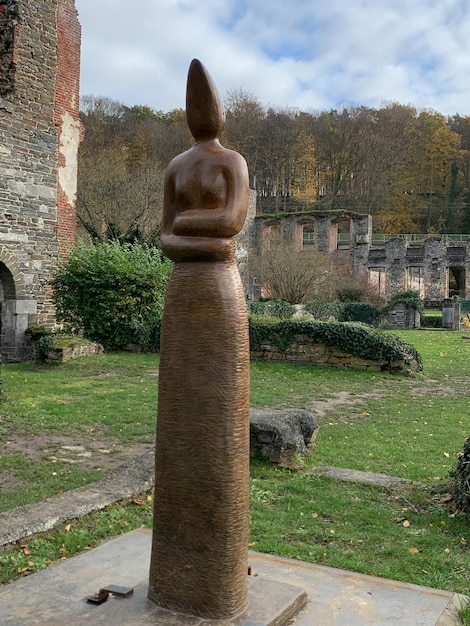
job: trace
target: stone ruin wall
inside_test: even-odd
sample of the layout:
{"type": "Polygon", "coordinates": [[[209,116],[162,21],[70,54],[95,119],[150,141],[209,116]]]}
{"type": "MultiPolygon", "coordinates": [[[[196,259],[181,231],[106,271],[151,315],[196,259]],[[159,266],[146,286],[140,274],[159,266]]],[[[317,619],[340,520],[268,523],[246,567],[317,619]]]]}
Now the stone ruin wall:
{"type": "Polygon", "coordinates": [[[355,275],[365,275],[376,287],[378,292],[387,299],[397,293],[410,289],[418,290],[422,298],[429,304],[440,305],[444,298],[449,297],[449,280],[451,273],[457,276],[458,295],[463,298],[470,298],[470,242],[459,244],[447,241],[445,235],[432,237],[421,243],[407,241],[403,238],[397,237],[379,245],[373,244],[372,231],[372,216],[343,211],[334,213],[325,212],[298,214],[287,214],[280,216],[256,216],[250,226],[253,234],[254,248],[258,252],[262,249],[264,241],[273,228],[277,230],[283,242],[296,244],[301,249],[303,244],[303,230],[306,224],[314,235],[314,247],[321,252],[332,254],[336,261],[351,268],[355,275]],[[349,221],[349,241],[345,246],[338,242],[338,224],[342,221],[349,221]]]}
{"type": "Polygon", "coordinates": [[[59,255],[74,238],[76,218],[75,211],[77,152],[80,139],[79,104],[79,74],[81,30],[74,0],[0,0],[0,79],[0,161],[2,165],[2,177],[0,181],[0,210],[1,352],[3,361],[22,360],[31,354],[23,332],[30,326],[41,325],[51,329],[55,322],[54,311],[47,282],[57,265],[59,255]]]}

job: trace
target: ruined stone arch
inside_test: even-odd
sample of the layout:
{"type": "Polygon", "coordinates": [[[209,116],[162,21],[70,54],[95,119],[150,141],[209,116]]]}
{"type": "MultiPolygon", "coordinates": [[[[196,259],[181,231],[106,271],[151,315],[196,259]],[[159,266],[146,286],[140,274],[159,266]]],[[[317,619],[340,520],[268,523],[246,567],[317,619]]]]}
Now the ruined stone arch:
{"type": "Polygon", "coordinates": [[[26,290],[22,272],[21,272],[16,259],[14,256],[7,252],[0,250],[0,272],[1,294],[1,300],[7,300],[26,299],[26,290]]]}
{"type": "Polygon", "coordinates": [[[37,305],[36,300],[27,298],[27,293],[23,275],[14,256],[7,252],[0,250],[0,351],[2,362],[21,361],[29,356],[29,348],[25,334],[26,329],[36,321],[37,305]]]}

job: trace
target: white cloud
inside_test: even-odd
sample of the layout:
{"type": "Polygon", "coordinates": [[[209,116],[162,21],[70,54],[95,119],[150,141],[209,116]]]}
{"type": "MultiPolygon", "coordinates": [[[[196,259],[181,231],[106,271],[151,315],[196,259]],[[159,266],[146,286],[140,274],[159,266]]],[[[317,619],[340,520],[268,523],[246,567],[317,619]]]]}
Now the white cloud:
{"type": "Polygon", "coordinates": [[[379,107],[383,101],[396,101],[422,108],[434,108],[446,114],[470,114],[470,84],[467,79],[470,69],[470,3],[466,0],[332,0],[318,4],[308,0],[211,0],[134,0],[131,7],[122,0],[76,0],[83,31],[82,50],[82,93],[107,96],[129,105],[144,104],[163,110],[184,106],[186,74],[191,59],[197,57],[205,63],[223,95],[228,89],[241,88],[254,95],[265,105],[314,109],[332,108],[346,102],[379,107]]]}

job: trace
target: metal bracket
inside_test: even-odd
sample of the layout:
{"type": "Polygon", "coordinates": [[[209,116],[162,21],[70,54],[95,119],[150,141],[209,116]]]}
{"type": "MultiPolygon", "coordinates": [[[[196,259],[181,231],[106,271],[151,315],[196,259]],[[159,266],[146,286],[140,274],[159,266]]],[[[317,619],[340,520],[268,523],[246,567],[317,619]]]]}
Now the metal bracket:
{"type": "Polygon", "coordinates": [[[92,596],[87,597],[87,602],[92,604],[99,605],[105,602],[108,598],[110,594],[118,597],[125,598],[130,596],[134,593],[134,589],[127,587],[115,585],[110,585],[100,589],[97,593],[92,596]]]}

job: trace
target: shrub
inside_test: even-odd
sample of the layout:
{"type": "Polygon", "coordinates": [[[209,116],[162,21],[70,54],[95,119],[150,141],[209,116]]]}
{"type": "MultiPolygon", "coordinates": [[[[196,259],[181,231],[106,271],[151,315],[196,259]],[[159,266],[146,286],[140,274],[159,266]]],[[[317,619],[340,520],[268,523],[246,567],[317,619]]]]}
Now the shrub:
{"type": "Polygon", "coordinates": [[[305,310],[319,320],[327,321],[330,317],[334,317],[339,321],[347,321],[360,322],[366,324],[372,325],[379,319],[382,314],[381,310],[373,305],[363,302],[324,302],[313,300],[305,304],[305,310]]]}
{"type": "Polygon", "coordinates": [[[402,292],[398,293],[393,296],[385,308],[388,311],[392,306],[398,302],[404,303],[408,307],[421,312],[424,308],[424,302],[420,296],[419,292],[415,290],[409,290],[402,292]]]}
{"type": "Polygon", "coordinates": [[[382,314],[381,310],[373,305],[362,302],[345,302],[343,305],[339,321],[349,321],[360,322],[365,324],[372,325],[380,318],[382,314]]]}
{"type": "Polygon", "coordinates": [[[67,332],[82,333],[89,339],[97,342],[109,349],[120,348],[135,340],[136,334],[146,319],[161,316],[164,300],[164,296],[172,265],[157,249],[151,249],[138,243],[121,245],[117,242],[98,243],[91,245],[79,242],[51,280],[58,321],[63,323],[67,332]]]}
{"type": "Polygon", "coordinates": [[[295,307],[284,300],[280,299],[273,300],[268,300],[256,302],[247,302],[249,315],[253,315],[271,317],[275,317],[279,319],[291,319],[295,312],[295,307]]]}
{"type": "MultiPolygon", "coordinates": [[[[296,335],[304,335],[314,338],[327,345],[335,347],[343,352],[366,359],[381,361],[386,363],[403,361],[407,363],[416,362],[418,366],[422,368],[422,359],[419,353],[412,345],[405,342],[396,335],[383,333],[378,330],[359,323],[323,322],[302,322],[286,321],[274,323],[272,318],[262,319],[258,317],[249,319],[249,339],[251,351],[259,351],[262,343],[268,341],[276,345],[283,351],[295,339],[296,335]]],[[[161,320],[155,318],[147,327],[146,334],[139,335],[141,344],[146,352],[160,352],[160,340],[161,320]]]]}
{"type": "Polygon", "coordinates": [[[442,328],[442,315],[422,315],[420,323],[421,327],[426,328],[442,328]]]}
{"type": "Polygon", "coordinates": [[[153,353],[158,353],[160,350],[161,322],[161,316],[153,315],[148,318],[141,321],[136,329],[135,336],[135,342],[139,344],[144,352],[153,353]]]}
{"type": "Polygon", "coordinates": [[[50,333],[41,335],[35,342],[33,349],[33,355],[34,361],[38,364],[42,364],[47,360],[47,356],[49,351],[53,345],[54,341],[54,335],[50,333]]]}
{"type": "Polygon", "coordinates": [[[451,473],[451,477],[453,478],[452,501],[456,511],[464,513],[466,516],[470,516],[470,437],[466,439],[464,446],[463,452],[458,459],[456,468],[451,473]]]}
{"type": "Polygon", "coordinates": [[[305,310],[316,318],[316,320],[322,320],[327,321],[330,317],[334,317],[337,319],[339,319],[342,313],[343,303],[339,302],[325,302],[317,300],[312,300],[305,304],[305,310]]]}

